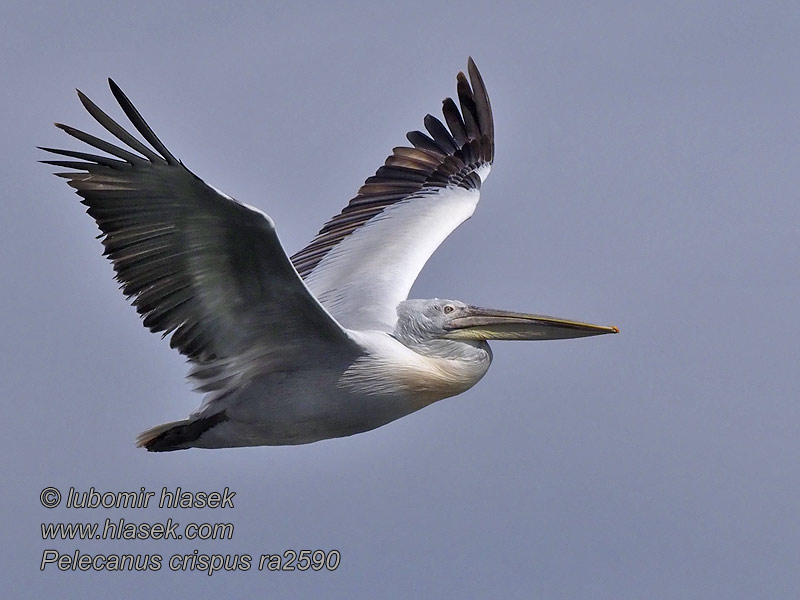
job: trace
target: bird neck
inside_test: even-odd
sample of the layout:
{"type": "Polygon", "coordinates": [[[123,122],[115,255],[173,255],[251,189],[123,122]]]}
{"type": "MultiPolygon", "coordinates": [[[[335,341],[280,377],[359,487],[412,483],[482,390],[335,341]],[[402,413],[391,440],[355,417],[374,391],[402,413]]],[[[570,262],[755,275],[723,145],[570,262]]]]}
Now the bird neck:
{"type": "Polygon", "coordinates": [[[427,357],[439,358],[476,363],[487,363],[487,368],[492,359],[492,352],[487,342],[478,340],[455,340],[438,338],[414,343],[405,343],[407,347],[417,353],[427,357]]]}
{"type": "Polygon", "coordinates": [[[438,400],[464,392],[478,382],[489,368],[492,357],[488,344],[481,342],[436,339],[414,344],[405,344],[393,336],[383,335],[363,337],[368,344],[368,351],[350,366],[340,379],[340,385],[362,394],[403,397],[411,405],[411,410],[415,410],[438,400]]]}

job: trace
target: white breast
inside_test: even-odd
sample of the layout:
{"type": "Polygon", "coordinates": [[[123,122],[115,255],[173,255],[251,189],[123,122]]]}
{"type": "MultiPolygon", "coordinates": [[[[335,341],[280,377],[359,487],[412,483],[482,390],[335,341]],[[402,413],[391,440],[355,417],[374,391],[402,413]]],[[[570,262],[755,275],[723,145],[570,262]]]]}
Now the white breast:
{"type": "Polygon", "coordinates": [[[343,374],[338,385],[354,393],[379,396],[397,396],[419,408],[439,400],[462,393],[476,384],[488,370],[491,360],[488,352],[485,359],[478,362],[461,358],[447,358],[424,356],[408,348],[383,331],[355,332],[354,338],[368,350],[367,354],[357,359],[343,374]]]}

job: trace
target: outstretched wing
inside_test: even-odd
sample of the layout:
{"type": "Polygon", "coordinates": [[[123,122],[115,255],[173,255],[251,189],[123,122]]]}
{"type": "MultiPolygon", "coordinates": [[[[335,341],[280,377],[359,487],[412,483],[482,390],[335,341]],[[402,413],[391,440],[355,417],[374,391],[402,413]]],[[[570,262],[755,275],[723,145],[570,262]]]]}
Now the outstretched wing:
{"type": "Polygon", "coordinates": [[[490,102],[481,76],[471,58],[468,63],[469,83],[463,72],[457,75],[457,92],[460,110],[451,98],[444,99],[443,109],[446,125],[430,114],[425,117],[424,124],[430,136],[418,131],[410,132],[407,136],[413,147],[397,147],[374,176],[369,178],[342,212],[328,221],[310,244],[292,257],[292,262],[314,295],[343,326],[354,329],[393,329],[397,317],[395,308],[406,297],[419,272],[435,250],[454,229],[471,216],[478,202],[481,182],[487,177],[494,155],[494,129],[490,102]]]}
{"type": "Polygon", "coordinates": [[[49,148],[41,149],[73,159],[41,161],[71,170],[57,174],[76,190],[101,230],[102,241],[125,295],[130,298],[150,331],[171,334],[170,344],[197,364],[193,373],[206,383],[200,389],[218,389],[264,367],[291,368],[330,357],[356,353],[356,347],[346,333],[309,292],[281,246],[270,217],[213,189],[192,173],[168,151],[117,85],[109,79],[111,91],[132,124],[150,145],[143,144],[78,91],[79,98],[90,114],[127,149],[62,124],[55,124],[67,134],[111,156],[49,148]]]}

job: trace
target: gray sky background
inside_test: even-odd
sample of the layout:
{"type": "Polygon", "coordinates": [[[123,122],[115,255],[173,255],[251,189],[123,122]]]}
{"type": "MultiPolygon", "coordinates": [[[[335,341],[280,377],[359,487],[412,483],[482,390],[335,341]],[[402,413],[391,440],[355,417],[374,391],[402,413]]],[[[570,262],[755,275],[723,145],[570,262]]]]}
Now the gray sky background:
{"type": "Polygon", "coordinates": [[[382,3],[56,3],[10,1],[0,8],[3,214],[0,242],[4,483],[2,576],[7,597],[93,598],[102,595],[182,597],[479,598],[797,598],[800,594],[800,361],[799,276],[800,190],[800,7],[796,2],[382,3]],[[147,454],[132,444],[138,431],[184,416],[201,401],[186,384],[184,360],[144,328],[117,288],[91,222],[73,193],[42,164],[34,145],[78,147],[51,125],[55,120],[99,132],[72,92],[76,86],[113,115],[120,115],[104,79],[113,75],[170,149],[206,181],[273,216],[286,249],[300,249],[428,112],[437,113],[471,54],[484,74],[495,112],[498,157],[476,213],[432,258],[411,292],[415,297],[439,297],[619,325],[621,336],[546,343],[494,343],[495,364],[476,388],[370,433],[306,446],[147,454]],[[334,573],[106,573],[38,571],[43,549],[72,553],[273,553],[302,548],[340,549],[342,564],[334,573]],[[234,489],[234,510],[46,510],[37,501],[42,487],[113,491],[182,486],[186,490],[234,489]],[[38,524],[106,519],[233,522],[235,538],[224,542],[44,541],[38,524]]]}

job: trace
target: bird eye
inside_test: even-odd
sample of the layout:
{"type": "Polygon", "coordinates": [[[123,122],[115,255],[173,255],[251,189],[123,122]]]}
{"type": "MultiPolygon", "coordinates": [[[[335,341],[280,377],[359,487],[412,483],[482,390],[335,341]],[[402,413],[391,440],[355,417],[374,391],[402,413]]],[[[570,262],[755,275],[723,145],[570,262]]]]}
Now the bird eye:
{"type": "Polygon", "coordinates": [[[452,305],[445,305],[443,308],[444,313],[447,314],[448,314],[454,311],[455,309],[456,308],[452,305]]]}

